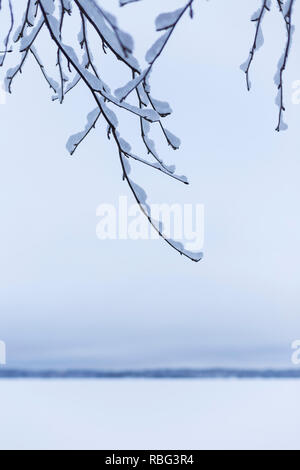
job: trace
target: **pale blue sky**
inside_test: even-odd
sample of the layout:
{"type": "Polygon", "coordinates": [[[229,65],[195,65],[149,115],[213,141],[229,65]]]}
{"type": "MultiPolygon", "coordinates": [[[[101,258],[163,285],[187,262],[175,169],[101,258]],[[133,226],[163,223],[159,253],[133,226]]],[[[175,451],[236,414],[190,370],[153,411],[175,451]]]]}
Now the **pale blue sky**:
{"type": "MultiPolygon", "coordinates": [[[[28,62],[21,77],[17,77],[7,104],[0,107],[1,133],[0,209],[2,218],[0,236],[0,338],[8,344],[8,366],[77,367],[226,366],[290,366],[290,342],[300,337],[299,305],[300,261],[299,238],[299,179],[300,165],[299,142],[300,107],[292,104],[292,81],[300,79],[299,50],[300,27],[296,31],[285,83],[288,131],[279,135],[275,131],[277,115],[273,78],[284,44],[283,23],[276,11],[266,16],[265,46],[257,55],[252,72],[253,91],[247,94],[244,76],[238,67],[247,58],[254,31],[249,19],[260,2],[252,0],[197,2],[194,21],[185,18],[152,74],[153,92],[158,99],[169,100],[174,110],[167,126],[182,138],[182,149],[174,153],[166,149],[164,156],[190,178],[191,185],[186,187],[147,168],[133,170],[134,179],[145,187],[152,202],[180,202],[203,203],[206,209],[204,260],[197,265],[181,257],[161,241],[99,241],[96,237],[96,208],[101,203],[115,203],[120,195],[130,195],[121,173],[114,145],[106,141],[103,124],[99,126],[72,159],[64,147],[69,135],[84,127],[87,114],[94,106],[88,92],[81,87],[60,106],[50,100],[51,95],[32,61],[28,62]]],[[[121,25],[137,37],[137,54],[142,57],[154,38],[153,22],[162,2],[146,0],[119,10],[121,25]]],[[[106,78],[118,87],[127,81],[108,61],[104,62],[106,78]]],[[[123,123],[124,137],[135,128],[135,117],[123,123]]],[[[116,0],[101,2],[110,10],[118,11],[116,0]]],[[[164,1],[165,12],[184,2],[164,1]]],[[[295,23],[300,25],[300,7],[295,5],[295,23]]]]}

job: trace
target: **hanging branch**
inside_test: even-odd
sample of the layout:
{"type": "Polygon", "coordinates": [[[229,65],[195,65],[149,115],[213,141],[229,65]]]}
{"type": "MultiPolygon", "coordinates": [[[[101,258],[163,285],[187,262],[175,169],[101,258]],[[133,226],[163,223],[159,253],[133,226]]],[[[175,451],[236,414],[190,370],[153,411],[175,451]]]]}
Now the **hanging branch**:
{"type": "Polygon", "coordinates": [[[256,52],[263,46],[264,40],[262,29],[262,24],[264,16],[266,11],[270,11],[270,0],[262,0],[262,5],[260,9],[256,12],[255,12],[251,18],[251,21],[256,23],[256,27],[254,39],[253,44],[250,51],[249,57],[245,63],[241,65],[241,69],[245,72],[246,78],[246,85],[249,92],[251,88],[251,83],[249,77],[250,69],[256,52]]]}
{"type": "Polygon", "coordinates": [[[52,90],[53,90],[56,94],[59,87],[58,83],[52,78],[48,75],[45,67],[42,62],[34,45],[33,44],[30,48],[30,51],[37,63],[47,83],[52,90]]]}
{"type": "Polygon", "coordinates": [[[116,90],[116,96],[122,101],[126,99],[132,91],[136,89],[142,82],[146,84],[147,77],[151,73],[153,66],[164,50],[181,19],[187,10],[191,11],[194,0],[189,0],[189,2],[182,8],[170,13],[164,13],[158,16],[156,20],[156,31],[166,31],[153,45],[146,54],[146,59],[149,64],[146,70],[123,87],[116,90]]]}
{"type": "Polygon", "coordinates": [[[81,17],[82,29],[80,33],[79,40],[81,47],[86,49],[85,50],[87,59],[86,68],[87,68],[91,67],[96,77],[99,78],[99,77],[98,73],[94,64],[93,58],[88,44],[87,34],[86,19],[81,10],[80,15],[81,17]]]}
{"type": "MultiPolygon", "coordinates": [[[[292,42],[292,35],[295,27],[292,24],[292,15],[294,3],[294,0],[276,0],[277,5],[281,16],[283,17],[287,36],[284,52],[278,63],[278,68],[274,80],[278,90],[278,93],[275,101],[279,109],[278,124],[277,122],[276,131],[286,130],[288,126],[283,120],[283,114],[285,110],[284,99],[284,86],[283,79],[287,64],[292,42]]],[[[262,23],[266,11],[270,11],[271,4],[271,0],[262,0],[262,4],[258,11],[253,14],[251,21],[256,22],[256,30],[253,44],[250,52],[249,57],[245,63],[241,65],[241,69],[245,72],[248,92],[251,88],[251,83],[249,77],[250,70],[255,54],[259,48],[263,46],[264,42],[264,38],[262,30],[262,23]]]]}
{"type": "MultiPolygon", "coordinates": [[[[146,54],[146,59],[150,65],[141,73],[135,73],[133,70],[133,79],[124,86],[116,90],[115,94],[122,103],[135,89],[138,98],[140,109],[149,105],[162,117],[169,115],[172,111],[168,103],[155,100],[151,97],[150,90],[150,86],[148,82],[148,78],[155,63],[162,53],[184,14],[189,11],[192,18],[192,7],[194,0],[189,0],[184,7],[173,12],[160,14],[156,20],[156,31],[166,31],[166,33],[156,41],[146,54]]],[[[140,119],[141,136],[148,154],[151,154],[163,168],[171,173],[173,172],[173,167],[167,167],[157,154],[155,147],[155,143],[149,138],[149,134],[150,128],[143,118],[140,119]]],[[[179,148],[180,144],[180,140],[167,130],[159,119],[159,124],[168,144],[175,150],[179,148]]]]}
{"type": "MultiPolygon", "coordinates": [[[[5,49],[3,53],[1,50],[0,54],[3,54],[1,58],[0,56],[0,68],[4,64],[7,54],[8,53],[12,52],[12,49],[9,50],[9,44],[11,35],[13,30],[14,24],[14,16],[13,11],[12,4],[11,0],[9,0],[9,5],[10,21],[10,25],[6,36],[4,41],[4,45],[5,49]]],[[[2,8],[2,3],[0,3],[0,11],[2,8]]]]}
{"type": "MultiPolygon", "coordinates": [[[[67,79],[64,74],[63,69],[62,62],[62,58],[60,49],[58,47],[57,52],[57,64],[56,64],[59,70],[59,77],[60,81],[59,96],[60,103],[62,104],[64,99],[64,93],[65,83],[67,79]]],[[[63,0],[59,0],[60,15],[59,24],[59,37],[61,41],[62,39],[62,33],[63,25],[64,21],[65,9],[63,2],[63,0]]]]}
{"type": "MultiPolygon", "coordinates": [[[[168,145],[175,150],[180,147],[180,140],[165,127],[164,120],[172,111],[170,105],[153,97],[151,92],[150,75],[186,12],[192,19],[194,15],[193,8],[194,0],[185,1],[183,7],[174,11],[160,14],[156,20],[156,31],[162,33],[146,54],[147,66],[143,71],[133,54],[133,40],[129,34],[120,29],[116,18],[99,5],[98,0],[26,0],[24,12],[19,25],[15,25],[15,17],[11,0],[6,3],[10,13],[10,23],[4,31],[4,49],[0,58],[0,66],[4,66],[6,54],[16,50],[17,64],[6,72],[6,87],[10,93],[13,81],[23,69],[30,52],[47,84],[54,92],[52,99],[63,103],[67,94],[71,93],[80,82],[87,88],[97,107],[88,114],[86,124],[83,130],[70,137],[66,147],[72,156],[80,144],[87,138],[101,118],[107,126],[107,137],[114,142],[121,167],[123,178],[127,183],[135,199],[155,231],[176,251],[194,261],[199,261],[202,257],[202,253],[190,253],[180,244],[166,237],[161,226],[152,219],[146,193],[131,179],[129,160],[135,161],[183,183],[188,184],[186,177],[177,174],[174,166],[166,164],[156,149],[155,141],[150,138],[152,123],[157,123],[168,145]],[[130,81],[112,93],[108,84],[103,81],[102,72],[97,69],[93,54],[96,46],[97,52],[110,53],[130,74],[130,81]],[[117,113],[121,109],[138,118],[138,127],[146,157],[136,154],[120,134],[117,113]],[[51,77],[43,59],[39,56],[38,37],[43,28],[48,32],[50,40],[56,51],[56,77],[51,77]],[[71,45],[65,43],[64,35],[66,14],[72,16],[74,11],[80,20],[80,32],[71,45]],[[134,91],[136,104],[129,103],[127,99],[134,91]],[[91,45],[89,38],[91,31],[96,39],[91,45]]],[[[276,0],[279,13],[283,17],[287,36],[284,53],[279,63],[275,81],[278,88],[277,104],[279,108],[277,131],[287,128],[283,121],[284,103],[283,81],[292,41],[293,26],[292,19],[294,0],[276,0]]],[[[250,73],[255,54],[264,42],[262,27],[265,13],[270,10],[271,0],[261,0],[261,6],[251,19],[256,25],[254,38],[248,59],[242,66],[246,76],[247,90],[251,88],[250,73]]],[[[120,0],[120,6],[135,3],[140,0],[120,0]]],[[[0,24],[2,19],[3,4],[0,0],[0,24]]]]}
{"type": "Polygon", "coordinates": [[[285,49],[282,57],[279,62],[278,66],[278,70],[275,76],[274,81],[278,88],[278,95],[276,101],[279,108],[279,112],[278,123],[276,129],[278,131],[287,129],[287,125],[283,121],[283,112],[285,111],[284,98],[283,81],[284,71],[285,71],[289,55],[294,27],[292,24],[292,14],[293,10],[294,0],[288,0],[288,1],[284,9],[282,6],[282,2],[280,2],[280,10],[282,13],[285,21],[287,37],[285,49]]]}
{"type": "Polygon", "coordinates": [[[279,11],[282,12],[283,10],[283,2],[284,4],[283,0],[277,0],[277,4],[279,8],[279,11]]]}
{"type": "Polygon", "coordinates": [[[30,50],[41,30],[44,23],[41,19],[36,26],[31,25],[32,29],[31,33],[27,37],[26,35],[18,36],[18,42],[22,36],[20,47],[21,59],[19,63],[15,67],[8,70],[6,78],[7,88],[10,94],[11,90],[12,83],[14,79],[18,73],[22,73],[22,68],[28,56],[30,50]]]}
{"type": "MultiPolygon", "coordinates": [[[[186,250],[181,244],[170,239],[164,235],[162,226],[153,220],[145,191],[131,179],[129,159],[147,166],[183,183],[188,184],[186,177],[175,174],[175,166],[167,166],[155,150],[155,144],[149,137],[150,123],[158,122],[169,144],[175,148],[179,147],[179,140],[163,126],[161,120],[171,112],[170,106],[151,97],[148,78],[150,70],[146,73],[142,72],[137,61],[133,55],[133,39],[119,28],[116,18],[107,12],[94,0],[28,0],[22,20],[14,35],[15,41],[20,43],[19,50],[21,55],[18,65],[7,71],[6,78],[7,89],[11,92],[12,81],[23,68],[29,52],[31,53],[49,87],[54,91],[53,100],[59,100],[62,104],[66,95],[70,92],[81,82],[87,87],[96,104],[96,108],[88,114],[87,123],[84,130],[70,137],[67,143],[67,148],[71,156],[95,127],[100,118],[104,120],[108,128],[107,136],[114,141],[121,166],[123,176],[141,210],[157,233],[176,251],[194,261],[199,261],[202,257],[202,253],[193,253],[186,250]],[[126,68],[130,70],[133,78],[142,76],[142,80],[136,86],[138,104],[137,106],[120,99],[110,91],[110,87],[104,82],[97,70],[88,36],[89,27],[94,30],[105,53],[109,50],[117,60],[122,62],[126,68]],[[141,137],[148,155],[154,158],[154,162],[135,154],[128,143],[120,135],[117,116],[111,107],[124,110],[138,117],[140,122],[141,137]],[[51,40],[57,52],[58,81],[51,77],[38,52],[37,38],[43,26],[47,29],[51,40]],[[74,48],[64,43],[64,17],[67,12],[70,16],[76,8],[81,21],[81,29],[76,42],[83,54],[81,59],[74,48]],[[65,62],[68,67],[67,75],[64,70],[65,62]]],[[[194,0],[191,0],[180,12],[172,24],[164,24],[162,29],[167,30],[167,37],[157,50],[155,44],[147,54],[152,54],[150,69],[162,52],[181,17],[191,6],[194,0]]]]}

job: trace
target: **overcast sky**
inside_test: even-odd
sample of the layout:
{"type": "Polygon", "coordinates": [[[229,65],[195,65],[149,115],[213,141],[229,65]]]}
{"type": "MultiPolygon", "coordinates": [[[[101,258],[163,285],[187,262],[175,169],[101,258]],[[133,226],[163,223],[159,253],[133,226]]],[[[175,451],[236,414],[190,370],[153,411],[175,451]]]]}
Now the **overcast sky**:
{"type": "MultiPolygon", "coordinates": [[[[196,2],[194,21],[185,18],[152,73],[153,95],[171,103],[175,113],[168,119],[168,128],[182,138],[182,148],[176,152],[166,149],[163,156],[189,177],[191,185],[187,187],[152,170],[134,167],[133,178],[146,188],[151,203],[180,202],[205,204],[205,259],[198,264],[181,257],[161,241],[99,241],[96,236],[96,210],[100,203],[117,203],[119,195],[131,196],[122,175],[114,145],[106,140],[102,121],[72,159],[64,147],[69,135],[84,128],[87,114],[94,106],[88,91],[81,87],[67,97],[63,106],[51,102],[51,95],[32,59],[27,63],[22,76],[18,76],[6,104],[0,106],[1,130],[0,210],[1,214],[0,249],[0,338],[7,343],[9,367],[88,367],[111,368],[171,366],[290,366],[291,342],[300,337],[299,305],[300,265],[299,237],[300,233],[299,198],[300,153],[299,146],[300,107],[292,104],[292,82],[299,79],[300,7],[295,8],[296,33],[285,81],[288,131],[280,134],[275,133],[277,114],[273,77],[284,46],[284,24],[275,10],[265,17],[265,47],[257,54],[252,72],[253,90],[247,94],[244,75],[238,67],[247,58],[254,31],[249,18],[261,2],[253,0],[218,2],[196,2]]],[[[153,23],[162,2],[150,0],[119,9],[116,0],[102,0],[107,9],[118,12],[120,24],[136,38],[136,52],[141,59],[155,38],[153,23]]],[[[108,60],[103,63],[107,81],[112,82],[112,88],[124,85],[128,77],[121,67],[118,73],[108,60]]],[[[123,126],[124,137],[139,123],[131,118],[123,126]]],[[[41,50],[48,51],[51,45],[46,34],[41,37],[41,50]]],[[[165,12],[185,2],[163,1],[165,12]]]]}

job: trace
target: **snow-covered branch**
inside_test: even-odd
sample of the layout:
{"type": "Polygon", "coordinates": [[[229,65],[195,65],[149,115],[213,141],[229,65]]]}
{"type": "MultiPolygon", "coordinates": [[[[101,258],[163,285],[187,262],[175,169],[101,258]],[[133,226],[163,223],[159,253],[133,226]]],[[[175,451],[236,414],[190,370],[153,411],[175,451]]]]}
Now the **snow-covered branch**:
{"type": "MultiPolygon", "coordinates": [[[[188,184],[186,177],[178,175],[174,165],[168,165],[157,150],[156,142],[151,138],[152,123],[156,123],[166,143],[175,151],[180,145],[180,139],[166,128],[164,119],[173,112],[169,104],[154,97],[151,90],[151,74],[163,53],[167,52],[167,46],[183,17],[193,18],[196,0],[182,0],[182,6],[174,11],[161,13],[155,20],[156,30],[160,35],[145,55],[147,64],[143,70],[133,53],[134,43],[132,36],[119,27],[117,18],[104,9],[100,0],[22,0],[22,15],[15,15],[13,0],[0,0],[0,66],[5,67],[6,72],[5,79],[7,90],[11,93],[13,81],[23,70],[29,56],[33,58],[37,68],[53,93],[52,100],[63,103],[66,98],[81,82],[93,98],[95,108],[88,115],[83,130],[70,137],[67,143],[68,152],[73,155],[77,148],[90,134],[99,122],[103,121],[107,128],[107,137],[114,142],[117,155],[120,161],[123,179],[127,181],[129,187],[149,222],[164,240],[181,254],[195,261],[202,259],[202,253],[189,253],[182,246],[164,236],[162,227],[152,220],[145,192],[131,179],[129,160],[135,161],[185,184],[188,184]],[[109,84],[104,82],[103,74],[94,58],[94,50],[98,53],[108,54],[123,67],[127,82],[120,80],[120,86],[113,93],[109,84]],[[136,120],[145,155],[138,155],[121,135],[118,116],[119,111],[130,113],[136,120]],[[49,43],[55,54],[54,73],[50,72],[49,61],[39,51],[39,37],[42,30],[48,33],[49,43]],[[73,25],[78,31],[72,41],[66,39],[65,30],[68,17],[75,18],[73,25]],[[13,65],[6,69],[8,54],[13,61],[13,65]]],[[[264,44],[263,30],[265,14],[270,10],[273,2],[282,18],[286,33],[286,40],[283,54],[279,62],[275,82],[278,89],[277,102],[279,109],[277,132],[287,127],[283,121],[284,103],[284,76],[291,47],[294,28],[293,15],[294,0],[260,0],[258,10],[252,15],[251,20],[255,26],[254,37],[247,60],[241,67],[246,76],[247,90],[251,89],[250,73],[256,53],[264,44]]],[[[120,6],[132,4],[143,0],[120,0],[120,6]]]]}
{"type": "MultiPolygon", "coordinates": [[[[174,165],[166,165],[156,150],[154,141],[150,137],[151,122],[158,123],[168,144],[175,149],[179,147],[180,140],[166,129],[162,120],[172,112],[169,105],[152,97],[149,82],[151,68],[163,50],[184,12],[190,9],[194,0],[190,0],[180,11],[166,15],[169,20],[158,18],[158,30],[165,30],[164,39],[154,45],[148,53],[149,68],[143,72],[133,54],[133,40],[129,34],[120,29],[116,18],[104,9],[97,0],[26,0],[24,12],[20,24],[15,25],[11,1],[8,0],[8,5],[11,9],[11,24],[5,40],[4,58],[9,50],[14,50],[17,64],[6,71],[6,89],[11,92],[12,82],[23,69],[30,52],[47,84],[54,92],[52,99],[63,103],[66,96],[82,81],[95,101],[95,109],[88,114],[86,124],[83,130],[70,137],[66,147],[72,156],[77,148],[88,136],[101,118],[107,126],[107,137],[114,141],[121,166],[123,178],[127,183],[141,209],[156,232],[171,246],[181,254],[195,261],[202,259],[202,253],[190,253],[179,243],[169,239],[164,235],[162,226],[152,220],[145,191],[131,179],[129,159],[135,161],[188,185],[186,177],[176,174],[174,165]],[[125,98],[111,92],[109,85],[105,83],[97,68],[93,55],[95,47],[106,54],[109,50],[115,59],[122,62],[124,67],[132,74],[135,85],[131,90],[136,92],[137,105],[127,102],[125,98]],[[138,117],[141,136],[146,152],[145,158],[136,154],[120,133],[117,112],[120,108],[138,117]],[[47,29],[50,42],[56,52],[56,63],[57,77],[52,77],[39,52],[38,39],[41,29],[47,29]],[[76,40],[73,44],[66,42],[64,33],[65,15],[74,15],[80,18],[81,27],[76,40]],[[90,30],[98,39],[98,44],[89,40],[90,30]],[[154,161],[149,160],[150,155],[154,161]]],[[[3,58],[0,65],[4,64],[3,58]]]]}
{"type": "Polygon", "coordinates": [[[278,64],[278,70],[274,78],[275,83],[278,88],[278,94],[276,100],[276,102],[279,108],[279,112],[278,123],[276,129],[278,131],[287,129],[287,124],[283,120],[283,112],[285,111],[284,100],[283,78],[286,67],[291,46],[293,31],[294,33],[294,27],[292,23],[292,17],[294,2],[294,0],[288,0],[283,8],[281,1],[279,6],[283,16],[285,22],[287,39],[284,52],[278,64]]]}
{"type": "Polygon", "coordinates": [[[250,70],[256,51],[263,46],[264,42],[264,38],[262,30],[262,24],[264,16],[266,11],[270,11],[270,6],[271,0],[262,0],[262,4],[260,8],[252,15],[251,20],[252,22],[256,23],[256,27],[254,39],[253,44],[250,51],[249,57],[245,63],[241,65],[241,69],[245,72],[246,76],[246,81],[248,92],[251,88],[251,83],[249,78],[249,74],[250,70]]]}
{"type": "MultiPolygon", "coordinates": [[[[275,76],[274,81],[278,89],[278,93],[275,101],[279,109],[279,113],[278,122],[276,127],[276,131],[287,130],[287,125],[283,120],[283,112],[285,111],[284,100],[284,74],[287,64],[292,42],[292,38],[294,30],[294,26],[292,23],[292,19],[294,0],[275,0],[280,14],[283,17],[287,36],[286,42],[283,54],[280,59],[278,64],[278,68],[275,76]]],[[[270,11],[272,3],[271,0],[261,0],[261,6],[252,16],[250,20],[256,24],[254,39],[247,61],[241,65],[241,69],[246,73],[246,81],[248,92],[251,88],[251,83],[249,75],[251,66],[253,62],[256,52],[263,46],[264,42],[263,28],[262,28],[264,16],[267,11],[270,11]]]]}

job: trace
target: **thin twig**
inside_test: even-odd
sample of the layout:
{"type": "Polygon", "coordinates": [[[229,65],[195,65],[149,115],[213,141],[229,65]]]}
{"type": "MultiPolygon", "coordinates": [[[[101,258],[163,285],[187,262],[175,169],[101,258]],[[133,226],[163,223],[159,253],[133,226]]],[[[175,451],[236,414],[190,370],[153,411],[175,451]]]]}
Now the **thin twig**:
{"type": "Polygon", "coordinates": [[[287,38],[286,45],[284,53],[282,62],[279,68],[279,81],[278,85],[279,95],[278,100],[279,112],[278,123],[276,129],[278,132],[281,130],[282,122],[282,115],[285,110],[284,101],[283,78],[284,72],[286,68],[287,63],[291,44],[293,25],[292,27],[292,14],[293,10],[294,0],[290,0],[289,8],[284,16],[285,26],[286,24],[287,38]]]}

